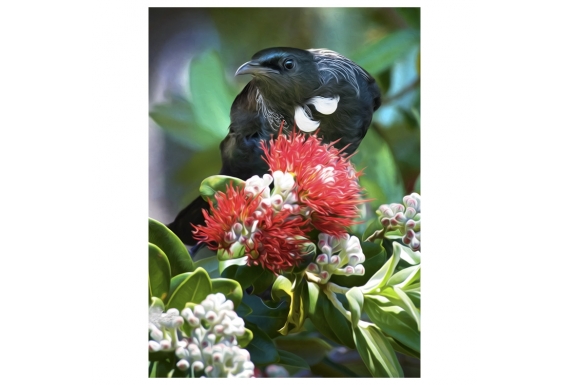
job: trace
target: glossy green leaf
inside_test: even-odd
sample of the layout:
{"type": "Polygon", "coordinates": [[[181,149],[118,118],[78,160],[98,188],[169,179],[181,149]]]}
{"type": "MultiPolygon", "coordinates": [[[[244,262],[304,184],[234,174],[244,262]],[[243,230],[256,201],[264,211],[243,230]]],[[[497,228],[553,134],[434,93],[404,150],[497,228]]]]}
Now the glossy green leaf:
{"type": "Polygon", "coordinates": [[[230,266],[243,266],[247,265],[248,257],[246,256],[238,258],[236,258],[220,260],[219,255],[215,257],[217,258],[219,262],[218,267],[219,271],[222,273],[230,266]]]}
{"type": "Polygon", "coordinates": [[[364,310],[370,319],[386,334],[398,340],[398,342],[415,351],[420,352],[420,334],[414,319],[399,307],[387,306],[378,301],[376,296],[365,296],[364,310]]]}
{"type": "Polygon", "coordinates": [[[234,306],[234,310],[238,308],[241,302],[243,295],[242,287],[238,282],[230,279],[220,278],[212,279],[211,278],[212,290],[213,293],[219,293],[224,294],[225,297],[233,302],[234,306]]]}
{"type": "Polygon", "coordinates": [[[419,359],[421,358],[421,357],[420,353],[413,350],[400,343],[392,337],[386,336],[386,337],[395,351],[406,355],[412,357],[419,359]]]}
{"type": "Polygon", "coordinates": [[[377,74],[391,67],[396,61],[404,56],[412,49],[418,46],[420,41],[420,36],[419,31],[408,29],[393,32],[378,40],[364,46],[353,55],[352,59],[372,74],[377,74]]]}
{"type": "Polygon", "coordinates": [[[208,129],[213,141],[218,143],[227,135],[230,122],[229,112],[233,101],[236,95],[234,90],[229,88],[226,79],[224,69],[219,56],[215,51],[208,51],[192,59],[190,66],[190,74],[189,74],[191,101],[196,118],[198,124],[208,129]]]}
{"type": "Polygon", "coordinates": [[[271,294],[274,301],[278,301],[280,299],[285,296],[291,297],[292,293],[292,284],[290,280],[284,276],[279,275],[274,282],[272,287],[271,294]]]}
{"type": "Polygon", "coordinates": [[[306,280],[299,276],[298,275],[293,283],[289,307],[289,310],[285,324],[278,332],[283,335],[287,335],[289,333],[295,333],[301,331],[306,317],[308,313],[309,294],[306,280]],[[292,329],[290,325],[294,325],[292,329]]]}
{"type": "Polygon", "coordinates": [[[149,279],[149,289],[151,297],[157,297],[164,301],[165,301],[168,295],[169,291],[171,274],[170,269],[170,265],[167,257],[161,249],[152,243],[149,243],[149,271],[148,275],[149,279]]]}
{"type": "Polygon", "coordinates": [[[365,293],[379,293],[381,289],[385,286],[393,274],[397,265],[399,261],[399,256],[393,255],[382,267],[381,269],[377,271],[361,289],[365,293]]]}
{"type": "Polygon", "coordinates": [[[362,310],[364,305],[364,297],[362,291],[357,287],[353,287],[346,293],[346,297],[348,301],[349,307],[351,314],[352,324],[357,325],[361,317],[362,310]]]}
{"type": "Polygon", "coordinates": [[[389,279],[387,284],[390,286],[395,286],[400,288],[406,290],[408,286],[419,282],[421,274],[421,265],[416,265],[401,270],[397,272],[389,279]]]}
{"type": "Polygon", "coordinates": [[[171,281],[169,300],[166,309],[175,308],[181,311],[188,302],[198,304],[207,297],[207,295],[212,293],[212,283],[206,271],[202,268],[197,268],[193,273],[184,273],[178,276],[174,277],[171,281]]]}
{"type": "Polygon", "coordinates": [[[382,290],[382,295],[390,299],[390,302],[400,307],[406,311],[409,315],[413,317],[417,325],[418,332],[421,330],[421,317],[419,309],[417,309],[411,300],[404,291],[397,287],[388,287],[382,290]]]}
{"type": "Polygon", "coordinates": [[[286,322],[289,309],[287,302],[282,302],[276,307],[271,307],[264,303],[260,296],[244,294],[242,301],[253,310],[251,313],[245,317],[245,320],[256,325],[271,337],[275,337],[279,334],[278,331],[286,322]]]}
{"type": "Polygon", "coordinates": [[[253,332],[253,338],[248,345],[247,349],[250,354],[251,360],[256,366],[269,365],[267,364],[275,363],[280,359],[274,342],[266,333],[251,322],[246,321],[245,326],[253,332]]]}
{"type": "Polygon", "coordinates": [[[393,349],[389,341],[376,325],[366,322],[360,321],[357,326],[353,329],[357,349],[360,355],[367,367],[374,377],[394,377],[399,378],[404,376],[403,371],[400,365],[393,349]]]}
{"type": "Polygon", "coordinates": [[[276,277],[271,271],[267,270],[263,270],[261,274],[253,281],[253,287],[252,294],[261,294],[271,287],[276,278],[276,277]]]}
{"type": "Polygon", "coordinates": [[[175,276],[185,272],[189,272],[194,270],[194,265],[186,247],[176,235],[162,223],[151,218],[149,218],[149,242],[156,245],[158,247],[165,253],[169,260],[171,271],[171,276],[175,276]]]}
{"type": "Polygon", "coordinates": [[[409,247],[400,244],[396,242],[393,243],[394,251],[394,255],[405,261],[411,265],[415,265],[421,263],[421,253],[412,251],[409,247]]]}
{"type": "Polygon", "coordinates": [[[216,255],[206,258],[200,259],[194,262],[194,267],[196,268],[200,267],[204,269],[208,274],[212,278],[220,278],[219,267],[219,263],[218,259],[216,255]]]}
{"type": "Polygon", "coordinates": [[[231,184],[234,188],[239,186],[244,187],[246,182],[238,178],[222,175],[215,175],[206,178],[202,182],[199,190],[201,195],[204,199],[208,198],[215,202],[215,196],[216,192],[226,192],[228,186],[231,184]]]}
{"type": "Polygon", "coordinates": [[[340,343],[351,348],[355,347],[352,335],[351,326],[350,322],[341,311],[341,310],[337,309],[323,291],[320,290],[314,314],[309,312],[309,317],[317,329],[325,336],[333,341],[340,343]]]}
{"type": "Polygon", "coordinates": [[[287,351],[300,357],[311,366],[321,362],[332,349],[332,346],[325,342],[323,339],[305,334],[308,332],[303,332],[300,334],[283,336],[279,337],[274,340],[278,349],[287,351]]]}
{"type": "Polygon", "coordinates": [[[308,292],[307,290],[308,298],[307,311],[311,314],[315,313],[318,300],[320,292],[320,286],[312,282],[307,282],[307,286],[308,292]]]}
{"type": "Polygon", "coordinates": [[[253,332],[250,330],[246,328],[245,331],[245,332],[242,336],[238,336],[237,339],[238,344],[241,348],[245,348],[251,341],[253,338],[253,332]]]}
{"type": "MultiPolygon", "coordinates": [[[[232,279],[238,281],[241,285],[243,289],[248,289],[262,273],[264,269],[259,265],[255,265],[249,266],[246,264],[239,265],[237,264],[230,264],[229,266],[225,267],[220,264],[220,268],[224,267],[221,271],[221,277],[226,278],[232,279]]],[[[247,262],[247,259],[239,261],[235,260],[233,261],[241,263],[243,262],[247,262]]],[[[229,264],[229,260],[227,263],[229,264]]]]}

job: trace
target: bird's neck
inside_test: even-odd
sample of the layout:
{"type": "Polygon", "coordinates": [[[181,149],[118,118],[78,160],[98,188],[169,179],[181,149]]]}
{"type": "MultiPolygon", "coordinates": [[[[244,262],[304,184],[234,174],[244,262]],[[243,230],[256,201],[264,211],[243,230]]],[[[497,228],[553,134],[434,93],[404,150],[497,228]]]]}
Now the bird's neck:
{"type": "Polygon", "coordinates": [[[273,131],[277,132],[283,120],[285,120],[285,124],[284,128],[287,129],[293,124],[294,108],[283,104],[284,103],[272,103],[270,98],[265,98],[261,90],[257,87],[255,96],[257,112],[268,122],[272,130],[273,131]]]}

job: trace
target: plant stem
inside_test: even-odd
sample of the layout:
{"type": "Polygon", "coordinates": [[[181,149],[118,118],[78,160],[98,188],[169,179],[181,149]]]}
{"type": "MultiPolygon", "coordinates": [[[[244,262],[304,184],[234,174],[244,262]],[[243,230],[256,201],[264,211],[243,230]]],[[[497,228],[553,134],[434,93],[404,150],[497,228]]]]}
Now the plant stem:
{"type": "Polygon", "coordinates": [[[384,228],[380,230],[378,230],[376,231],[365,240],[365,242],[372,242],[378,239],[382,240],[384,238],[384,234],[385,230],[384,228]]]}

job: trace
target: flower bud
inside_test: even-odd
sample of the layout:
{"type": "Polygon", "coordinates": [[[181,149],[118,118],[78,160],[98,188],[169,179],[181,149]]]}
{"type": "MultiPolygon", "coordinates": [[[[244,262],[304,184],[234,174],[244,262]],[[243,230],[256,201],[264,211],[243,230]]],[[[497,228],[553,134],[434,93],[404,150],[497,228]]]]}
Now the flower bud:
{"type": "Polygon", "coordinates": [[[179,370],[184,371],[188,370],[190,366],[190,364],[187,360],[183,359],[179,361],[178,361],[176,365],[179,370]]]}

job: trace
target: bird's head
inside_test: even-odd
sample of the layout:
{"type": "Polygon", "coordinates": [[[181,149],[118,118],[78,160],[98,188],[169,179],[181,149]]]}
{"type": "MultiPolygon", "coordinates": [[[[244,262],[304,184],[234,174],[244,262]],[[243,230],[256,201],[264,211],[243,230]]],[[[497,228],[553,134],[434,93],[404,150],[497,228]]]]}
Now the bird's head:
{"type": "Polygon", "coordinates": [[[263,49],[253,55],[252,59],[239,67],[235,75],[251,74],[254,78],[255,85],[260,91],[266,101],[272,104],[281,104],[285,107],[291,107],[301,104],[309,93],[319,87],[319,72],[312,53],[301,49],[282,47],[263,49]]]}

